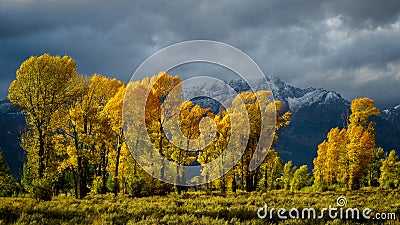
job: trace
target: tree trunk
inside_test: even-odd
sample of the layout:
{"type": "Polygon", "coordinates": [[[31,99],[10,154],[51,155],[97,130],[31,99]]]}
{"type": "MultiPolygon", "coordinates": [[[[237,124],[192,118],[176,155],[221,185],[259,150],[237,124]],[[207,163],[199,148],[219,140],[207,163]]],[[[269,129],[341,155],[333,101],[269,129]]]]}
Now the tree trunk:
{"type": "Polygon", "coordinates": [[[77,195],[80,200],[81,199],[83,198],[82,193],[82,187],[83,183],[82,178],[82,157],[78,157],[77,160],[77,176],[78,174],[77,179],[78,177],[77,182],[77,192],[78,190],[77,195]]]}
{"type": "Polygon", "coordinates": [[[225,195],[226,193],[226,185],[225,176],[222,176],[220,179],[220,189],[222,194],[225,195]]]}
{"type": "Polygon", "coordinates": [[[73,185],[75,198],[78,198],[78,183],[77,174],[74,168],[72,166],[71,171],[72,169],[73,181],[73,185]]]}
{"type": "Polygon", "coordinates": [[[87,167],[88,163],[87,160],[86,160],[79,156],[78,159],[78,166],[77,170],[78,176],[78,183],[77,181],[78,187],[78,197],[79,199],[83,199],[87,194],[88,193],[87,182],[87,167]]]}
{"type": "Polygon", "coordinates": [[[102,151],[103,151],[101,155],[101,171],[102,181],[102,185],[100,193],[103,194],[105,194],[107,191],[107,172],[106,151],[104,146],[103,144],[102,151]]]}
{"type": "Polygon", "coordinates": [[[257,188],[258,180],[258,169],[256,169],[253,174],[253,190],[254,192],[257,188]]]}
{"type": "Polygon", "coordinates": [[[241,160],[241,190],[244,190],[244,164],[243,166],[244,160],[242,155],[241,160]]]}
{"type": "Polygon", "coordinates": [[[250,172],[246,169],[245,173],[246,187],[246,192],[251,192],[252,190],[252,182],[253,184],[250,172]]]}
{"type": "MultiPolygon", "coordinates": [[[[159,152],[160,154],[162,159],[162,163],[160,171],[161,175],[161,180],[164,180],[165,170],[164,165],[164,161],[163,146],[162,147],[163,139],[163,135],[160,136],[159,145],[159,152]]],[[[163,132],[162,127],[161,125],[160,127],[160,131],[158,132],[163,132]]]]}
{"type": "MultiPolygon", "coordinates": [[[[113,189],[114,195],[117,195],[119,190],[118,171],[119,167],[120,155],[121,150],[121,146],[122,145],[118,144],[116,160],[116,164],[114,176],[114,185],[113,189]]],[[[119,143],[119,140],[118,141],[119,143]]]]}
{"type": "Polygon", "coordinates": [[[44,151],[45,153],[44,144],[44,140],[42,128],[38,127],[39,144],[39,149],[38,156],[39,160],[38,175],[39,178],[42,178],[44,173],[45,168],[44,161],[44,151]]]}
{"type": "Polygon", "coordinates": [[[232,184],[231,183],[232,187],[232,192],[235,193],[236,193],[237,188],[236,179],[236,173],[233,173],[232,184]]]}
{"type": "Polygon", "coordinates": [[[266,168],[264,172],[264,186],[267,191],[268,189],[268,168],[266,168]]]}

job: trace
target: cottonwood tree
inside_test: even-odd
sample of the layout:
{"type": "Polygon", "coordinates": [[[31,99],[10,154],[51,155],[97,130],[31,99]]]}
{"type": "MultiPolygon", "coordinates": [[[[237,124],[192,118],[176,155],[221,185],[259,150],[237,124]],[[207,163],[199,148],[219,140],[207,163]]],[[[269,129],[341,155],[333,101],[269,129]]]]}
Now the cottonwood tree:
{"type": "Polygon", "coordinates": [[[375,122],[369,122],[369,117],[377,115],[381,112],[374,106],[374,101],[367,98],[357,98],[352,101],[351,108],[350,123],[347,130],[348,136],[348,142],[346,147],[347,151],[347,159],[349,164],[348,171],[348,187],[351,189],[358,189],[360,186],[362,177],[367,175],[371,161],[373,157],[373,152],[375,148],[375,135],[374,130],[375,126],[375,122]]]}
{"type": "Polygon", "coordinates": [[[67,104],[73,99],[76,93],[73,81],[76,74],[76,65],[73,59],[67,56],[62,57],[46,54],[39,56],[33,56],[22,63],[16,74],[16,79],[10,84],[8,97],[11,103],[20,107],[25,115],[28,130],[23,137],[22,145],[27,154],[28,161],[25,167],[28,188],[36,197],[50,201],[52,193],[51,190],[58,175],[57,171],[58,161],[56,159],[58,154],[54,148],[55,143],[53,137],[57,130],[57,124],[54,120],[56,114],[67,104]]]}
{"type": "Polygon", "coordinates": [[[357,98],[352,101],[348,127],[341,130],[334,128],[327,134],[328,140],[321,143],[318,147],[317,156],[314,160],[314,168],[315,184],[319,186],[332,185],[337,182],[351,189],[356,189],[360,188],[363,177],[367,176],[374,156],[375,144],[375,132],[374,134],[375,123],[369,121],[371,116],[378,115],[379,111],[374,105],[374,101],[367,98],[357,98]]]}
{"type": "Polygon", "coordinates": [[[172,154],[174,151],[173,146],[170,142],[164,129],[165,127],[169,126],[168,122],[176,122],[171,118],[179,115],[179,107],[183,102],[183,98],[181,97],[182,87],[180,84],[182,82],[178,76],[173,76],[169,75],[165,72],[160,72],[160,73],[152,77],[149,82],[146,78],[142,81],[142,85],[147,85],[150,90],[146,101],[145,110],[146,111],[145,116],[147,132],[152,142],[154,147],[162,157],[161,165],[152,165],[152,167],[156,167],[160,174],[160,177],[163,181],[165,174],[165,160],[170,159],[172,154]],[[167,100],[168,98],[168,104],[162,104],[167,100]]]}
{"type": "MultiPolygon", "coordinates": [[[[267,90],[262,90],[255,93],[249,92],[242,92],[237,97],[243,101],[246,107],[250,125],[250,132],[248,141],[245,152],[240,161],[240,169],[244,176],[243,178],[246,184],[246,191],[253,191],[257,188],[259,174],[262,173],[262,169],[269,168],[262,165],[253,171],[250,171],[249,167],[251,159],[258,147],[258,143],[261,131],[261,129],[271,129],[269,128],[262,127],[262,120],[269,118],[262,118],[262,113],[271,116],[271,110],[276,110],[272,115],[276,115],[276,123],[273,131],[275,135],[273,139],[272,145],[276,144],[278,138],[277,131],[289,124],[291,112],[289,111],[281,115],[280,113],[282,109],[280,101],[271,101],[267,98],[272,93],[267,90]],[[261,103],[264,107],[260,107],[261,103]],[[267,110],[265,112],[261,110],[267,110]],[[260,102],[261,100],[265,102],[260,102]]],[[[274,163],[275,166],[281,167],[280,163],[274,163]]],[[[281,169],[276,168],[272,169],[277,171],[281,169]]],[[[269,151],[269,149],[263,149],[263,151],[269,151]]],[[[263,161],[263,163],[272,163],[263,161]]]]}
{"type": "Polygon", "coordinates": [[[107,177],[108,153],[113,147],[113,140],[110,140],[113,132],[104,109],[109,100],[118,92],[119,88],[123,86],[122,82],[115,79],[111,79],[96,74],[89,78],[82,78],[80,85],[80,93],[68,107],[64,120],[64,124],[62,131],[65,138],[63,142],[64,146],[60,148],[65,150],[64,155],[64,159],[61,165],[62,169],[70,169],[74,175],[74,179],[75,197],[80,198],[85,197],[89,191],[89,172],[91,165],[95,165],[95,172],[97,177],[101,177],[100,193],[105,193],[107,190],[107,177]]]}
{"type": "MultiPolygon", "coordinates": [[[[216,135],[212,143],[199,154],[199,162],[202,164],[209,162],[220,156],[229,142],[232,142],[232,146],[239,148],[244,145],[246,147],[236,166],[229,171],[218,171],[226,174],[218,180],[220,186],[225,188],[227,179],[231,181],[232,192],[236,190],[237,182],[236,184],[237,174],[239,175],[242,189],[246,187],[246,191],[251,191],[255,190],[259,183],[260,179],[265,180],[264,185],[270,181],[270,186],[276,186],[276,178],[281,171],[282,163],[279,157],[275,151],[270,151],[260,166],[255,171],[250,171],[249,167],[251,158],[258,147],[258,140],[260,136],[262,125],[262,119],[267,119],[261,117],[263,113],[271,116],[271,110],[276,110],[276,125],[273,129],[264,127],[262,129],[269,129],[275,131],[275,135],[272,144],[275,144],[278,139],[276,132],[281,128],[289,124],[290,116],[290,112],[279,115],[281,109],[279,101],[272,102],[267,98],[272,92],[263,90],[255,93],[251,92],[243,92],[239,94],[232,100],[232,105],[240,105],[240,102],[243,102],[246,112],[233,108],[229,108],[225,111],[219,113],[215,116],[214,121],[216,125],[216,135]],[[234,116],[236,125],[243,128],[237,138],[230,140],[231,132],[231,121],[230,116],[234,116]],[[246,125],[250,126],[249,132],[245,134],[246,125]],[[248,125],[243,119],[248,118],[248,125]],[[274,177],[273,181],[269,180],[270,176],[274,177]],[[263,104],[264,107],[260,107],[259,103],[263,104]]],[[[234,160],[232,159],[221,159],[224,160],[234,160]]],[[[262,151],[268,151],[266,148],[262,151]]],[[[203,174],[207,178],[207,174],[203,174]]],[[[202,171],[207,173],[208,171],[202,171]]]]}
{"type": "Polygon", "coordinates": [[[315,184],[320,187],[329,186],[337,183],[338,181],[343,182],[346,175],[347,169],[346,154],[347,134],[346,129],[338,130],[340,129],[336,127],[331,129],[327,136],[328,141],[323,141],[318,147],[317,153],[318,157],[314,159],[314,170],[315,184]]]}
{"type": "Polygon", "coordinates": [[[127,150],[126,149],[125,137],[123,127],[122,116],[123,102],[126,89],[126,85],[122,85],[119,89],[117,93],[109,100],[104,108],[102,115],[102,120],[106,122],[109,126],[108,127],[109,129],[105,136],[110,144],[111,150],[109,154],[113,155],[109,160],[113,165],[113,189],[114,194],[117,194],[119,190],[119,179],[124,179],[124,174],[119,174],[119,169],[121,156],[121,152],[126,154],[127,150]]]}

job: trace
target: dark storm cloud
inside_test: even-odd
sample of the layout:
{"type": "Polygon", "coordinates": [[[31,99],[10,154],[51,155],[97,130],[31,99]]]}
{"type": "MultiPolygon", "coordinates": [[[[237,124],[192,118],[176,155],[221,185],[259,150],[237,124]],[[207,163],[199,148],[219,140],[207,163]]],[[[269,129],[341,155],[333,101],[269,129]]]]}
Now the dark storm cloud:
{"type": "Polygon", "coordinates": [[[400,4],[397,0],[380,2],[371,0],[359,1],[284,1],[280,0],[270,1],[124,1],[91,0],[87,1],[60,1],[7,0],[0,2],[0,71],[1,97],[5,97],[7,86],[15,76],[15,72],[21,62],[32,55],[39,55],[45,52],[62,55],[66,54],[72,56],[76,61],[80,72],[86,74],[99,73],[128,81],[135,68],[146,58],[158,50],[171,44],[192,39],[208,39],[226,42],[242,50],[255,60],[266,74],[278,76],[289,83],[303,87],[313,86],[322,87],[339,92],[349,99],[359,96],[366,96],[376,99],[379,106],[392,106],[400,103],[398,95],[400,91],[400,4]]]}
{"type": "Polygon", "coordinates": [[[327,11],[333,15],[337,14],[341,14],[346,15],[346,19],[352,26],[356,27],[360,27],[364,26],[368,27],[372,26],[373,27],[381,26],[383,24],[393,23],[398,20],[399,12],[399,0],[392,0],[378,1],[372,0],[356,1],[338,0],[336,1],[327,2],[326,7],[327,11]]]}

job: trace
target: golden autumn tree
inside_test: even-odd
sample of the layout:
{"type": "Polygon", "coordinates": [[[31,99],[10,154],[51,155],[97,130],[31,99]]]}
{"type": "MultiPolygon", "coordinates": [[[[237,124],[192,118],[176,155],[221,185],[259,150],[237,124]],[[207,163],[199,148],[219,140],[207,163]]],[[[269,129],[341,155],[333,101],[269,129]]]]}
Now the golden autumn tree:
{"type": "MultiPolygon", "coordinates": [[[[209,109],[202,109],[199,105],[195,105],[190,101],[185,101],[182,105],[179,114],[178,126],[173,126],[171,133],[173,142],[179,144],[177,145],[181,147],[172,147],[173,151],[171,155],[172,160],[179,165],[189,165],[196,160],[197,141],[192,141],[200,138],[200,121],[205,117],[213,118],[211,113],[209,109]]],[[[177,179],[181,179],[181,182],[185,182],[184,181],[185,174],[181,174],[178,170],[177,172],[177,179]]],[[[177,192],[180,193],[180,189],[177,185],[176,188],[177,192]]]]}
{"type": "Polygon", "coordinates": [[[250,161],[256,149],[261,129],[261,113],[259,103],[256,95],[252,92],[242,92],[236,97],[241,99],[234,99],[237,101],[243,101],[246,107],[247,113],[249,119],[250,131],[246,149],[241,159],[241,168],[243,168],[243,173],[244,177],[243,178],[246,186],[246,191],[250,192],[251,191],[255,190],[254,181],[256,175],[255,171],[250,171],[249,167],[250,161]]]}
{"type": "Polygon", "coordinates": [[[369,122],[370,117],[377,115],[381,112],[375,106],[373,100],[366,98],[357,98],[352,101],[351,108],[350,123],[347,130],[348,136],[348,142],[346,147],[347,151],[347,158],[349,166],[348,169],[348,181],[347,186],[351,189],[358,189],[361,184],[361,178],[367,174],[373,156],[373,152],[376,146],[375,143],[375,135],[374,130],[375,126],[375,122],[369,122]]]}
{"type": "MultiPolygon", "coordinates": [[[[146,100],[144,99],[137,99],[136,96],[146,96],[148,92],[150,92],[149,82],[147,78],[146,78],[141,81],[130,82],[127,84],[125,96],[126,102],[124,102],[123,109],[125,115],[124,122],[124,135],[126,140],[130,140],[129,147],[135,150],[139,150],[141,155],[147,155],[147,157],[142,157],[145,159],[151,158],[152,151],[148,151],[152,144],[150,141],[147,141],[147,134],[151,138],[153,138],[159,130],[159,127],[156,127],[157,123],[153,120],[151,120],[154,110],[151,110],[151,108],[144,109],[143,105],[146,105],[146,100]],[[142,115],[143,111],[145,111],[145,118],[147,118],[147,124],[139,119],[142,115]],[[148,130],[142,129],[142,126],[146,126],[148,130]]],[[[136,175],[137,170],[134,168],[134,175],[136,175]]],[[[137,163],[134,161],[135,167],[137,163]]],[[[154,96],[151,97],[155,100],[154,96]]]]}
{"type": "MultiPolygon", "coordinates": [[[[123,103],[124,118],[123,123],[123,132],[126,140],[129,140],[129,150],[126,145],[122,146],[120,158],[120,166],[118,176],[122,183],[122,191],[130,194],[134,196],[141,196],[141,190],[146,182],[144,174],[149,171],[148,168],[142,168],[136,161],[133,155],[140,157],[137,155],[143,156],[141,160],[152,159],[152,152],[153,143],[147,139],[147,134],[153,141],[159,131],[159,127],[156,128],[157,122],[151,118],[159,118],[153,114],[157,112],[155,109],[156,97],[151,94],[147,100],[141,98],[137,98],[137,96],[147,96],[151,90],[148,77],[140,81],[130,82],[126,85],[125,98],[126,102],[123,103]],[[145,113],[146,122],[140,120],[143,114],[145,113]],[[142,129],[145,125],[147,129],[142,129]]],[[[111,163],[114,167],[116,163],[112,159],[111,163]]],[[[152,163],[150,167],[155,167],[152,163]]]]}
{"type": "MultiPolygon", "coordinates": [[[[231,122],[230,120],[231,118],[228,112],[223,112],[213,118],[216,125],[216,132],[213,144],[212,145],[211,157],[214,159],[220,156],[222,157],[220,162],[215,169],[216,173],[225,174],[225,175],[221,177],[217,180],[219,184],[219,188],[221,189],[221,192],[225,193],[227,188],[227,179],[231,176],[232,182],[234,182],[235,176],[235,171],[234,167],[230,172],[232,173],[227,173],[226,169],[226,165],[227,161],[233,159],[225,158],[231,155],[221,155],[227,146],[230,140],[231,132],[232,134],[231,127],[231,122]]],[[[240,122],[241,121],[235,121],[240,122]]]]}
{"type": "Polygon", "coordinates": [[[89,179],[89,172],[91,165],[95,165],[96,176],[101,177],[100,194],[106,191],[108,157],[108,153],[113,147],[113,141],[109,139],[113,134],[112,129],[105,113],[104,109],[109,100],[116,94],[123,83],[115,79],[111,79],[96,74],[89,78],[82,78],[80,86],[81,90],[80,95],[76,97],[73,103],[68,106],[68,111],[64,120],[64,125],[62,130],[66,140],[64,142],[65,156],[62,165],[62,169],[68,169],[72,171],[74,179],[75,196],[82,199],[89,191],[88,183],[89,179]]]}
{"type": "Polygon", "coordinates": [[[329,143],[324,140],[321,144],[318,145],[317,156],[313,161],[314,165],[313,173],[315,178],[314,183],[315,184],[318,186],[322,187],[327,185],[326,182],[325,173],[326,175],[325,167],[325,163],[327,159],[327,154],[328,144],[329,143]]]}
{"type": "Polygon", "coordinates": [[[374,101],[367,98],[357,98],[352,101],[351,108],[351,113],[348,127],[341,130],[334,128],[327,135],[328,140],[318,146],[317,156],[314,160],[314,168],[315,184],[319,186],[330,185],[339,183],[351,189],[358,189],[361,185],[362,178],[367,175],[372,161],[375,148],[375,143],[374,122],[369,122],[371,116],[378,115],[379,111],[374,105],[374,101]]]}
{"type": "Polygon", "coordinates": [[[161,165],[154,165],[151,167],[159,166],[160,174],[162,179],[164,178],[165,170],[164,159],[171,159],[171,155],[174,151],[164,129],[167,125],[168,122],[172,122],[172,117],[177,115],[179,111],[178,107],[183,103],[183,99],[181,96],[182,89],[181,82],[182,82],[178,76],[173,76],[169,75],[165,72],[160,72],[160,73],[152,77],[149,82],[146,78],[142,81],[142,85],[146,85],[151,88],[146,103],[145,112],[146,128],[153,145],[162,157],[161,165]],[[163,103],[168,99],[168,103],[163,105],[163,103]]]}
{"type": "MultiPolygon", "coordinates": [[[[167,110],[163,111],[163,104],[169,95],[174,102],[175,98],[170,93],[178,83],[179,78],[170,76],[164,72],[162,72],[150,78],[145,78],[139,81],[133,81],[128,83],[126,87],[124,100],[122,108],[123,112],[122,129],[123,135],[127,141],[120,150],[120,156],[118,169],[118,173],[114,172],[114,176],[117,174],[118,181],[123,193],[128,193],[134,196],[147,196],[153,193],[166,193],[170,191],[171,186],[151,176],[163,177],[167,168],[164,164],[170,157],[172,151],[171,146],[164,130],[165,123],[169,121],[173,112],[167,106],[167,110]],[[162,154],[161,160],[154,161],[155,154],[162,154]]],[[[116,170],[118,151],[111,151],[112,155],[110,158],[111,169],[116,170]]],[[[119,102],[118,93],[111,101],[119,102]]],[[[122,113],[117,110],[113,112],[122,113]]]]}
{"type": "MultiPolygon", "coordinates": [[[[259,182],[260,174],[268,168],[272,171],[281,171],[276,167],[281,167],[281,163],[272,164],[277,168],[271,168],[265,165],[276,161],[264,161],[260,167],[253,171],[250,171],[249,165],[255,151],[259,148],[258,143],[262,127],[262,115],[270,115],[271,110],[276,110],[276,118],[276,125],[272,130],[268,127],[263,127],[263,129],[268,129],[273,132],[289,124],[290,116],[290,111],[279,116],[279,111],[281,110],[279,101],[272,102],[268,97],[272,93],[269,91],[262,90],[255,93],[251,92],[243,92],[238,94],[232,103],[238,105],[243,102],[246,112],[228,109],[227,111],[221,112],[216,116],[214,120],[217,127],[216,137],[212,144],[200,154],[201,164],[210,161],[222,154],[227,144],[231,141],[238,148],[245,145],[245,150],[238,163],[235,167],[224,176],[219,179],[220,186],[225,186],[226,180],[230,178],[232,190],[236,191],[236,175],[239,174],[242,188],[246,188],[246,192],[255,190],[259,182]],[[238,136],[230,141],[231,132],[230,115],[235,115],[235,122],[239,127],[248,124],[241,120],[248,117],[249,133],[247,134],[244,132],[246,128],[245,126],[238,136]],[[260,107],[259,103],[263,104],[264,107],[260,107]]],[[[274,144],[278,139],[276,132],[272,143],[274,144]]],[[[274,150],[267,154],[273,155],[274,150]]],[[[226,160],[233,160],[231,159],[223,159],[226,160]]],[[[262,151],[268,151],[266,149],[262,151]]]]}
{"type": "MultiPolygon", "coordinates": [[[[153,153],[152,148],[155,147],[157,151],[163,151],[164,155],[168,155],[169,148],[169,144],[168,140],[164,134],[160,133],[160,128],[163,133],[164,131],[160,125],[165,122],[170,117],[164,118],[157,113],[167,113],[163,115],[171,115],[170,111],[164,112],[162,109],[162,103],[160,99],[164,100],[169,93],[161,91],[162,87],[167,89],[171,87],[163,86],[162,82],[169,81],[170,76],[165,73],[160,73],[157,81],[154,75],[151,79],[145,78],[141,81],[129,82],[127,86],[121,87],[117,93],[108,102],[104,110],[106,113],[113,133],[110,137],[114,144],[112,149],[109,154],[109,162],[110,170],[113,175],[113,190],[116,195],[120,187],[123,193],[128,193],[134,196],[146,196],[155,193],[165,193],[169,191],[170,186],[150,176],[145,172],[159,170],[160,174],[163,173],[163,165],[155,165],[151,162],[152,169],[145,171],[136,161],[132,154],[140,155],[142,160],[151,159],[153,153]],[[134,149],[129,149],[125,140],[130,140],[130,147],[134,149]],[[148,99],[142,98],[136,98],[136,96],[148,96],[148,99]],[[144,121],[139,120],[143,116],[143,112],[145,116],[144,121]],[[152,139],[148,142],[147,135],[152,139]],[[160,146],[160,136],[161,138],[161,149],[160,146]],[[121,118],[123,113],[125,118],[121,118]],[[145,126],[147,130],[142,129],[145,126]],[[152,90],[151,85],[154,85],[152,90]]],[[[167,82],[163,85],[172,85],[167,82]]]]}
{"type": "MultiPolygon", "coordinates": [[[[246,184],[246,191],[253,191],[256,189],[258,181],[259,173],[263,173],[260,171],[268,167],[262,166],[253,171],[250,171],[249,168],[250,161],[252,157],[258,146],[258,143],[262,126],[262,120],[267,118],[261,118],[263,111],[261,110],[267,110],[266,115],[271,115],[269,110],[277,110],[274,114],[276,117],[276,122],[274,130],[273,129],[275,135],[273,140],[272,145],[276,143],[278,139],[277,131],[283,127],[288,126],[290,119],[290,111],[283,113],[285,114],[280,115],[281,108],[281,104],[278,100],[273,102],[268,99],[268,96],[271,95],[271,91],[266,90],[262,90],[255,93],[249,92],[243,92],[239,94],[237,98],[240,98],[244,103],[246,107],[249,119],[250,125],[250,132],[248,141],[245,152],[242,157],[240,163],[241,172],[244,176],[243,178],[246,184]],[[260,104],[266,107],[260,108],[260,104]],[[260,99],[266,102],[259,102],[260,99]]],[[[262,151],[268,151],[268,155],[270,153],[269,149],[265,149],[262,151]]],[[[275,163],[276,166],[282,166],[278,163],[275,163]]],[[[265,161],[262,163],[271,163],[265,161]]],[[[267,127],[262,129],[268,129],[267,127]]]]}
{"type": "Polygon", "coordinates": [[[149,78],[144,78],[143,80],[128,83],[125,96],[124,110],[125,136],[129,143],[129,147],[133,149],[133,154],[141,158],[140,163],[146,172],[163,180],[165,176],[166,172],[177,173],[173,171],[166,171],[171,164],[167,161],[175,161],[172,155],[177,147],[171,143],[173,136],[174,129],[180,129],[179,124],[179,117],[180,107],[184,101],[181,95],[182,89],[181,79],[177,76],[170,76],[165,72],[161,72],[149,78]],[[155,162],[155,156],[159,161],[155,162]],[[145,97],[137,97],[139,96],[147,96],[145,97]]]}
{"type": "MultiPolygon", "coordinates": [[[[245,189],[245,175],[247,167],[245,163],[248,163],[247,159],[245,162],[245,157],[241,156],[237,164],[233,169],[232,179],[236,179],[236,173],[239,178],[240,182],[240,183],[236,185],[238,186],[243,190],[245,189]]],[[[249,134],[250,133],[246,132],[244,127],[242,132],[241,130],[238,135],[238,138],[230,140],[234,145],[237,148],[241,148],[239,147],[243,146],[247,147],[248,138],[249,134]]],[[[239,127],[246,126],[246,122],[245,119],[248,115],[243,115],[242,112],[235,112],[235,110],[231,110],[234,111],[230,113],[236,114],[236,119],[234,122],[239,125],[237,126],[239,127]]],[[[231,130],[232,124],[230,124],[230,117],[226,117],[229,118],[229,125],[227,122],[226,131],[228,131],[228,128],[230,133],[226,133],[230,135],[231,135],[232,131],[231,130]]],[[[232,183],[236,184],[236,181],[232,180],[232,183]]],[[[232,185],[232,187],[235,187],[235,185],[232,185]]]]}
{"type": "Polygon", "coordinates": [[[126,89],[126,85],[122,85],[119,89],[117,93],[109,100],[104,108],[102,116],[106,118],[102,119],[108,122],[110,130],[106,133],[105,138],[108,138],[110,143],[111,147],[109,154],[114,157],[109,157],[109,161],[113,163],[113,189],[114,194],[117,194],[119,190],[119,179],[124,177],[120,175],[119,170],[121,155],[121,151],[125,150],[123,155],[126,155],[126,149],[125,137],[123,127],[122,116],[123,102],[126,89]]]}
{"type": "Polygon", "coordinates": [[[75,94],[75,86],[71,85],[76,75],[76,65],[73,59],[67,56],[62,57],[46,54],[39,56],[33,56],[22,63],[16,74],[16,79],[10,84],[8,97],[11,103],[22,108],[28,127],[28,132],[23,136],[22,145],[24,149],[27,153],[28,161],[25,167],[28,189],[37,197],[48,200],[51,198],[51,190],[56,179],[57,175],[57,153],[54,148],[55,143],[52,137],[57,131],[56,123],[54,115],[58,113],[63,107],[71,101],[75,94]]]}
{"type": "MultiPolygon", "coordinates": [[[[82,140],[83,148],[79,150],[83,152],[82,161],[85,168],[81,171],[85,173],[87,167],[86,162],[88,159],[93,164],[97,165],[96,176],[101,177],[102,183],[100,190],[101,193],[108,191],[107,187],[107,175],[112,174],[108,167],[109,161],[109,153],[119,148],[120,146],[119,134],[115,134],[115,130],[118,131],[118,128],[112,127],[112,123],[105,109],[107,104],[124,85],[121,81],[95,74],[90,79],[87,98],[86,108],[79,117],[83,119],[82,130],[83,138],[82,140]],[[86,112],[94,113],[86,121],[85,117],[86,112]]],[[[88,179],[87,173],[79,179],[88,179]]]]}
{"type": "Polygon", "coordinates": [[[342,167],[346,164],[345,160],[346,156],[346,152],[347,136],[346,129],[338,130],[340,129],[336,127],[331,129],[327,136],[328,141],[325,141],[318,146],[318,152],[317,150],[318,157],[314,159],[314,168],[315,184],[321,187],[328,186],[335,184],[339,181],[343,180],[346,175],[343,173],[347,170],[342,167]]]}
{"type": "MultiPolygon", "coordinates": [[[[226,146],[230,140],[231,130],[230,118],[229,114],[225,111],[221,111],[219,114],[210,116],[214,117],[213,120],[203,124],[204,129],[209,129],[205,132],[210,136],[203,138],[202,143],[209,142],[209,144],[202,149],[198,154],[198,162],[203,165],[208,163],[214,160],[219,156],[224,157],[221,155],[226,147],[226,146]]],[[[208,183],[209,178],[212,173],[223,174],[227,171],[224,171],[224,164],[225,160],[232,160],[230,159],[222,159],[219,164],[216,165],[216,168],[211,168],[208,170],[203,169],[202,173],[207,185],[206,184],[207,191],[210,187],[212,185],[208,183]]],[[[226,176],[224,176],[215,181],[220,185],[221,191],[225,191],[227,186],[226,181],[226,176]]],[[[228,175],[234,176],[234,174],[230,174],[228,175]]],[[[231,182],[235,182],[234,178],[231,182]]],[[[235,188],[235,184],[233,184],[233,188],[235,188]]]]}

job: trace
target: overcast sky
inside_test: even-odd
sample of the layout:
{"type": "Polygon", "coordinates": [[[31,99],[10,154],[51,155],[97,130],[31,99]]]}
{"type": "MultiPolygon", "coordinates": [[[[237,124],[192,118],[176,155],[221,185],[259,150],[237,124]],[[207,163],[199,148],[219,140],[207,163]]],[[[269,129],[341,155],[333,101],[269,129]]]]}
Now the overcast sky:
{"type": "Polygon", "coordinates": [[[327,1],[280,0],[270,1],[241,1],[237,0],[209,1],[158,1],[58,0],[46,1],[24,0],[0,0],[0,98],[5,98],[7,94],[7,87],[15,77],[15,72],[23,61],[32,55],[40,55],[47,52],[51,54],[69,55],[75,59],[80,73],[89,75],[99,73],[111,77],[116,77],[127,82],[138,65],[159,49],[178,42],[196,39],[206,39],[224,42],[239,48],[253,58],[265,74],[279,77],[289,84],[300,87],[321,87],[338,92],[350,100],[355,97],[367,96],[374,99],[380,108],[390,107],[400,104],[400,1],[396,0],[379,1],[373,0],[347,1],[343,0],[327,1]]]}

